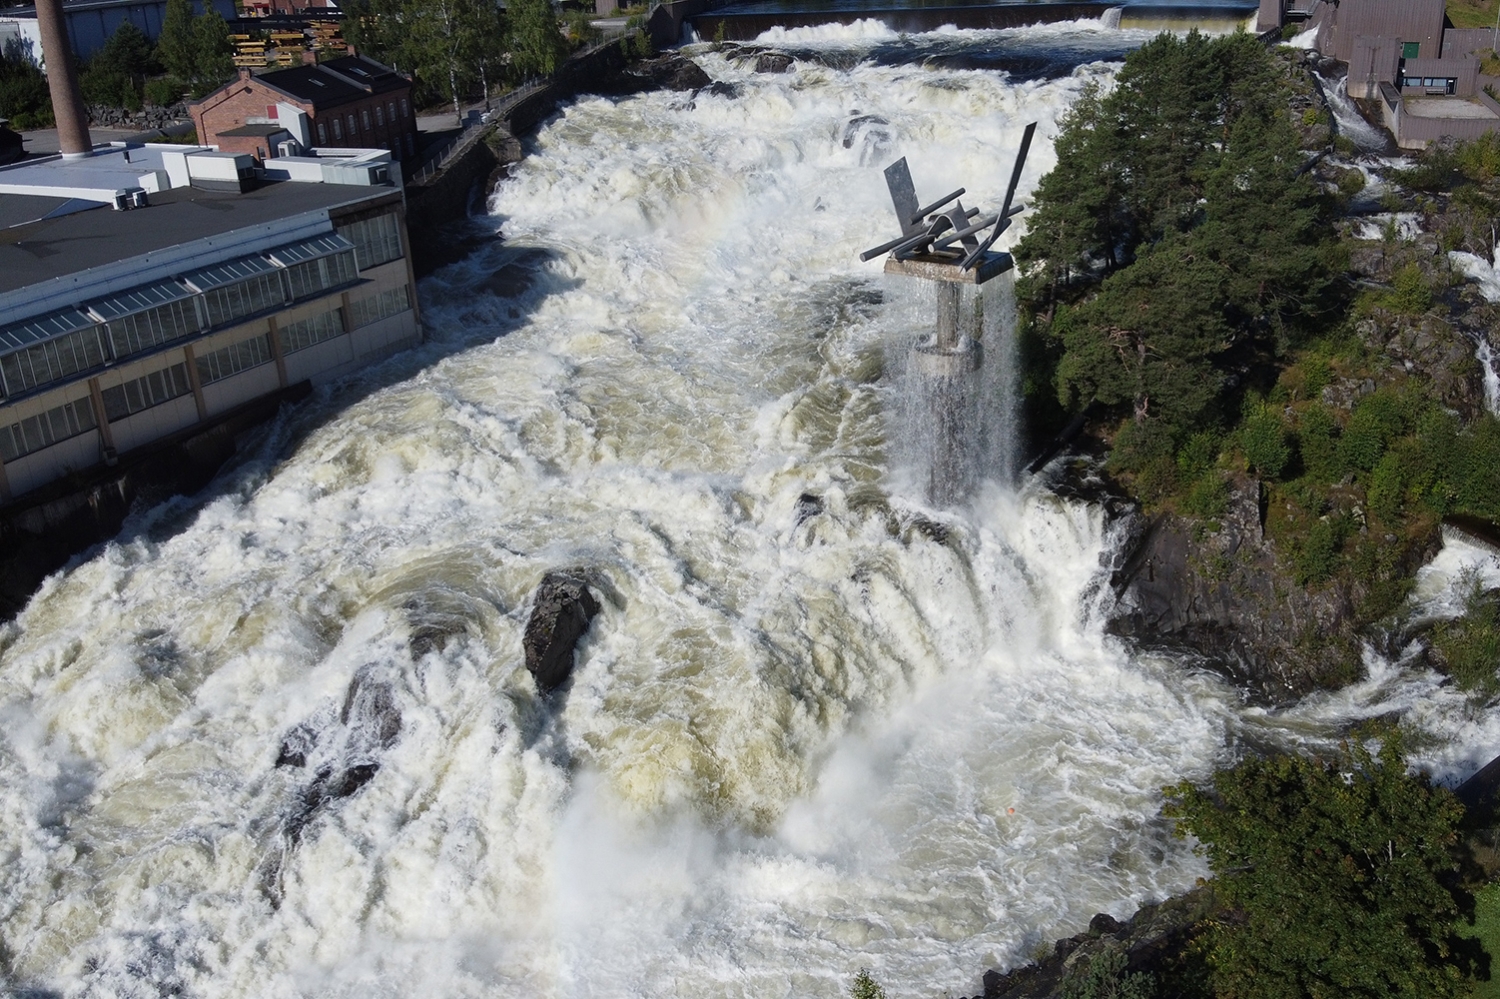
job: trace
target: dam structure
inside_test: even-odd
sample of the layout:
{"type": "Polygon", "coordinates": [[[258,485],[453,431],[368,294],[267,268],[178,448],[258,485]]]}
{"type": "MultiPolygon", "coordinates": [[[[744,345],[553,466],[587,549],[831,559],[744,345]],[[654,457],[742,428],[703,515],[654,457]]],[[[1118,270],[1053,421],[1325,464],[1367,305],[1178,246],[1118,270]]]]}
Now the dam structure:
{"type": "Polygon", "coordinates": [[[647,25],[654,41],[660,46],[686,40],[753,41],[768,32],[873,21],[899,33],[912,34],[942,29],[999,30],[1070,21],[1096,21],[1122,29],[1186,31],[1192,28],[1217,33],[1253,26],[1258,9],[1256,0],[1192,0],[1178,3],[1095,0],[1041,0],[1037,2],[976,2],[972,0],[732,0],[672,0],[655,8],[647,25]]]}

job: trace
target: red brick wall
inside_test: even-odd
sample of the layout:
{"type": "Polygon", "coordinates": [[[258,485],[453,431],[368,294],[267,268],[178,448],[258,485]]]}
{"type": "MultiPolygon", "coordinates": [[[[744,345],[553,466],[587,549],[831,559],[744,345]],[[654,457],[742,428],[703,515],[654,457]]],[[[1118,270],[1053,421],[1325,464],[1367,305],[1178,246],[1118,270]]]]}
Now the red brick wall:
{"type": "Polygon", "coordinates": [[[250,118],[267,118],[268,107],[280,102],[293,104],[308,114],[313,145],[340,148],[358,147],[391,149],[394,142],[399,145],[398,157],[404,159],[407,154],[407,134],[414,145],[416,136],[415,111],[410,104],[410,90],[406,88],[327,108],[289,99],[252,78],[236,80],[225,90],[211,95],[189,109],[201,143],[216,144],[226,151],[254,152],[249,148],[231,148],[217,138],[219,133],[245,125],[250,118]],[[336,116],[339,120],[338,138],[333,134],[332,121],[336,116]],[[376,108],[378,104],[382,113],[377,124],[376,108]],[[393,106],[395,111],[394,122],[388,112],[393,106]],[[352,133],[349,126],[351,115],[355,124],[352,133]],[[320,136],[318,125],[325,126],[320,136]]]}

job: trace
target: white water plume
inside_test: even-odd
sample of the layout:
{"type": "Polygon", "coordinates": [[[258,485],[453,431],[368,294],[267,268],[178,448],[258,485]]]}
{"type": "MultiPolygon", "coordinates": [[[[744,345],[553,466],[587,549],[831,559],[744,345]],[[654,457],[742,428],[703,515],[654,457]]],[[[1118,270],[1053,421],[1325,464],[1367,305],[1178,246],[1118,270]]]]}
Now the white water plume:
{"type": "MultiPolygon", "coordinates": [[[[1458,269],[1477,284],[1480,292],[1487,301],[1494,302],[1500,301],[1500,271],[1494,259],[1496,255],[1492,249],[1490,261],[1478,255],[1462,251],[1450,251],[1449,259],[1458,269]]],[[[1480,336],[1476,344],[1476,357],[1482,368],[1486,407],[1490,413],[1500,416],[1500,361],[1490,337],[1480,336]]]]}
{"type": "Polygon", "coordinates": [[[1229,686],[1166,657],[1134,657],[1103,632],[1103,566],[1116,545],[1098,508],[987,482],[964,508],[936,516],[898,485],[885,348],[900,320],[872,265],[856,261],[894,225],[878,162],[841,140],[855,115],[883,117],[924,192],[968,186],[977,204],[999,203],[1022,128],[1041,121],[1020,196],[1051,166],[1056,117],[1102,65],[1046,82],[905,66],[758,74],[705,54],[708,71],[741,92],[580,100],[544,128],[489,205],[506,237],[422,284],[430,344],[339,392],[325,392],[269,432],[261,453],[203,498],[137,517],[120,541],[52,578],[0,641],[0,902],[5,985],[77,996],[835,996],[866,965],[898,996],[975,991],[985,968],[1022,963],[1040,943],[1188,886],[1205,868],[1157,817],[1161,785],[1208,775],[1247,724],[1274,742],[1333,732],[1337,715],[1291,723],[1247,712],[1229,686]],[[591,569],[602,601],[569,689],[543,701],[522,665],[521,634],[540,575],[573,564],[591,569]],[[537,271],[530,292],[500,298],[495,270],[526,252],[537,271]]]}

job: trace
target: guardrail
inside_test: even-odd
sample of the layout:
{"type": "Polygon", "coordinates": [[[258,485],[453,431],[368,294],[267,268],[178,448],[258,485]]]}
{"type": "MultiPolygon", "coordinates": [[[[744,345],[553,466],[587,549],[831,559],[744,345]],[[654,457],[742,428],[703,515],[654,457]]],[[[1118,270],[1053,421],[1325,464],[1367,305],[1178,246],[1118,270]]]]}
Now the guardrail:
{"type": "MultiPolygon", "coordinates": [[[[424,183],[470,149],[491,123],[508,118],[512,110],[524,100],[553,84],[551,78],[532,81],[504,95],[491,110],[480,115],[465,118],[462,130],[438,149],[430,153],[426,162],[405,181],[411,184],[424,183]]],[[[569,58],[574,59],[589,55],[644,28],[619,27],[600,32],[598,38],[587,47],[569,58]]]]}

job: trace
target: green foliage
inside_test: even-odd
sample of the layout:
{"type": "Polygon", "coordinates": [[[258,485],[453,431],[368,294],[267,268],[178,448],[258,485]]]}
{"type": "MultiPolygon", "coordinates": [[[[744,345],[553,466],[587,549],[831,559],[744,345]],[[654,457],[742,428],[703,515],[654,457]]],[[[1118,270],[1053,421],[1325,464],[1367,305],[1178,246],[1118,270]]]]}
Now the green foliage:
{"type": "Polygon", "coordinates": [[[1207,521],[1216,521],[1223,517],[1227,509],[1228,501],[1228,485],[1221,475],[1211,472],[1203,475],[1192,484],[1184,498],[1182,506],[1184,512],[1207,521]]]}
{"type": "Polygon", "coordinates": [[[850,999],[886,999],[886,994],[884,989],[869,973],[867,969],[861,968],[855,977],[850,987],[849,992],[850,999]]]}
{"type": "Polygon", "coordinates": [[[201,15],[194,16],[192,0],[168,0],[156,49],[156,58],[169,74],[185,83],[190,93],[196,97],[205,95],[223,84],[234,75],[233,46],[229,37],[228,27],[222,16],[212,9],[201,15]]]}
{"type": "Polygon", "coordinates": [[[1489,698],[1500,691],[1500,678],[1496,675],[1500,666],[1500,592],[1485,592],[1476,573],[1468,576],[1464,615],[1456,619],[1439,623],[1432,632],[1432,644],[1441,656],[1446,670],[1461,690],[1489,698]]]}
{"type": "Polygon", "coordinates": [[[1468,955],[1454,931],[1472,901],[1453,881],[1458,867],[1453,852],[1463,808],[1448,790],[1433,787],[1425,775],[1408,775],[1397,739],[1388,740],[1376,758],[1358,744],[1327,760],[1290,756],[1248,760],[1216,774],[1211,789],[1183,783],[1167,789],[1166,815],[1177,820],[1177,834],[1196,837],[1214,872],[1215,889],[1238,916],[1219,921],[1211,930],[1210,958],[1216,994],[1237,999],[1334,999],[1439,999],[1467,994],[1468,955]]]}
{"type": "Polygon", "coordinates": [[[513,70],[522,77],[551,75],[567,57],[567,44],[560,31],[550,0],[512,0],[507,10],[510,26],[510,44],[513,70]]]}
{"type": "Polygon", "coordinates": [[[9,40],[0,51],[0,116],[9,119],[12,127],[17,130],[50,127],[54,122],[48,86],[45,76],[32,60],[29,45],[18,40],[9,40]]]}
{"type": "Polygon", "coordinates": [[[80,88],[87,103],[137,110],[141,107],[145,78],[158,69],[151,42],[131,21],[124,21],[83,69],[80,75],[80,88]]]}
{"type": "Polygon", "coordinates": [[[1367,490],[1368,507],[1382,522],[1393,523],[1399,518],[1405,485],[1401,457],[1396,452],[1387,452],[1374,467],[1367,490]]]}
{"type": "Polygon", "coordinates": [[[636,32],[634,39],[634,54],[639,58],[645,59],[654,56],[654,49],[648,30],[642,29],[636,32]]]}
{"type": "Polygon", "coordinates": [[[1294,577],[1300,585],[1317,585],[1329,579],[1339,567],[1339,560],[1343,545],[1349,530],[1347,522],[1342,518],[1326,516],[1313,522],[1304,536],[1292,539],[1291,550],[1294,577]]]}
{"type": "Polygon", "coordinates": [[[167,0],[162,29],[158,37],[157,57],[167,72],[179,79],[190,83],[195,80],[197,71],[196,43],[193,27],[193,9],[192,0],[167,0]]]}
{"type": "Polygon", "coordinates": [[[1329,409],[1321,403],[1314,403],[1300,411],[1297,432],[1297,445],[1305,474],[1322,483],[1332,483],[1342,476],[1345,468],[1340,455],[1338,444],[1338,427],[1329,409]]]}
{"type": "Polygon", "coordinates": [[[178,103],[183,99],[186,89],[185,85],[179,80],[169,77],[147,80],[143,89],[144,98],[147,103],[160,107],[169,107],[178,103]]]}
{"type": "Polygon", "coordinates": [[[1339,456],[1342,463],[1357,469],[1368,471],[1374,468],[1389,442],[1403,431],[1404,419],[1402,401],[1390,390],[1381,390],[1365,397],[1357,404],[1339,442],[1339,456]]]}
{"type": "Polygon", "coordinates": [[[1095,955],[1081,967],[1075,966],[1064,979],[1061,999],[1155,999],[1158,993],[1154,977],[1148,973],[1132,973],[1128,971],[1128,957],[1121,951],[1110,947],[1095,955]]]}
{"type": "Polygon", "coordinates": [[[1177,486],[1177,469],[1174,441],[1163,425],[1153,421],[1126,421],[1116,435],[1109,459],[1110,470],[1132,473],[1135,477],[1136,493],[1149,502],[1159,501],[1171,493],[1177,486]]]}
{"type": "Polygon", "coordinates": [[[1432,307],[1432,291],[1419,265],[1410,262],[1393,275],[1391,290],[1383,299],[1387,307],[1400,314],[1408,316],[1419,316],[1432,307]]]}
{"type": "Polygon", "coordinates": [[[1280,476],[1291,456],[1291,450],[1280,415],[1271,407],[1264,405],[1253,406],[1240,429],[1240,443],[1247,459],[1261,477],[1274,480],[1280,476]]]}
{"type": "Polygon", "coordinates": [[[227,23],[215,9],[195,18],[193,23],[194,73],[191,78],[191,92],[198,97],[208,93],[222,85],[235,75],[233,60],[233,45],[230,39],[227,23]]]}
{"type": "Polygon", "coordinates": [[[1015,251],[1027,270],[1027,291],[1056,311],[1050,328],[1062,347],[1056,370],[1059,401],[1073,410],[1092,401],[1132,410],[1136,418],[1163,422],[1178,440],[1236,408],[1226,395],[1258,353],[1279,351],[1327,314],[1343,258],[1323,222],[1324,200],[1310,176],[1301,172],[1300,140],[1287,113],[1285,73],[1266,49],[1244,34],[1208,39],[1193,31],[1183,38],[1166,33],[1129,55],[1111,94],[1088,87],[1063,120],[1056,146],[1059,165],[1039,184],[1027,235],[1015,251]],[[1076,305],[1076,276],[1092,279],[1102,269],[1096,294],[1076,305]]]}

